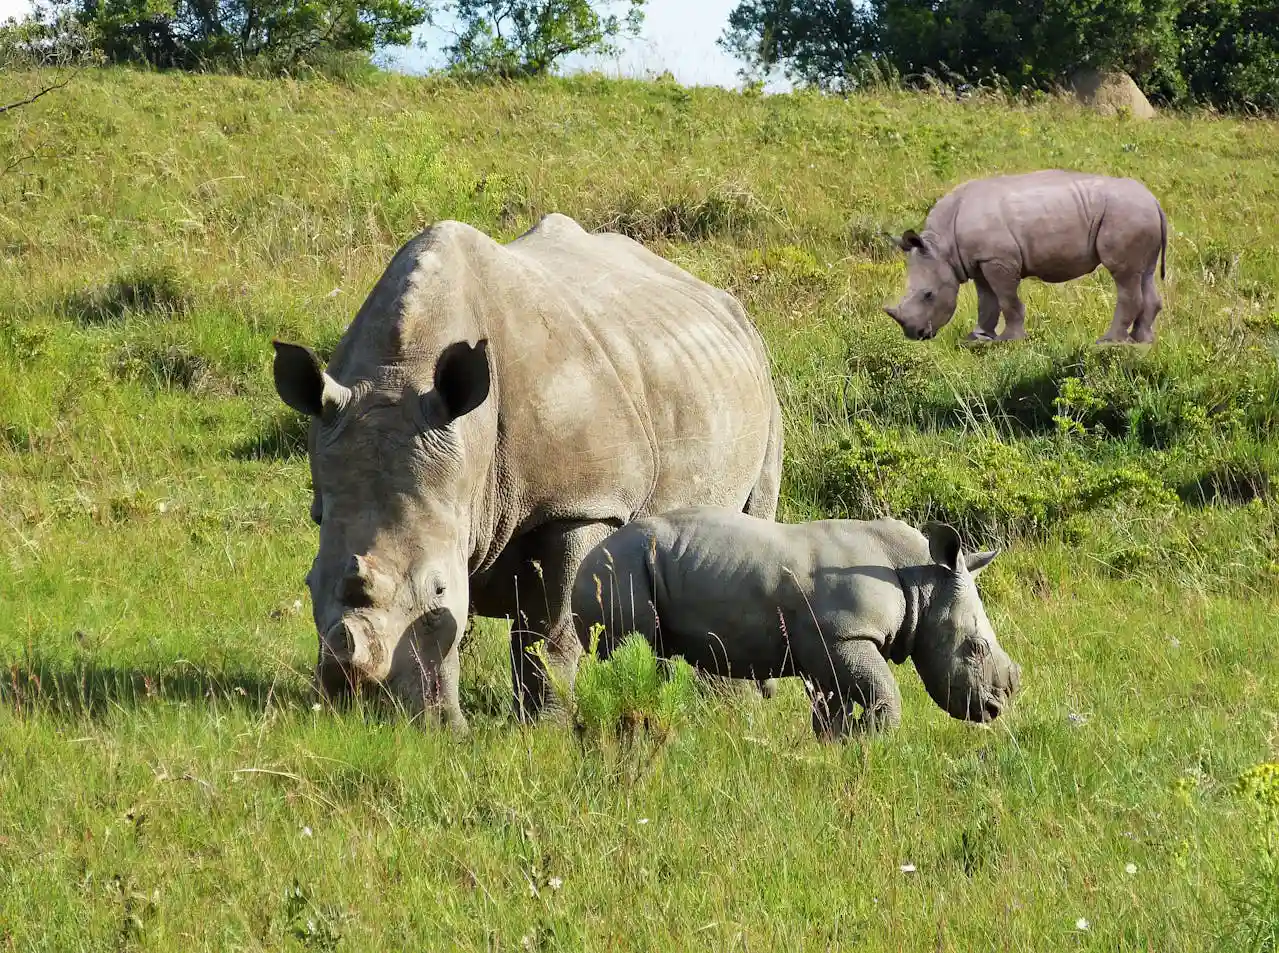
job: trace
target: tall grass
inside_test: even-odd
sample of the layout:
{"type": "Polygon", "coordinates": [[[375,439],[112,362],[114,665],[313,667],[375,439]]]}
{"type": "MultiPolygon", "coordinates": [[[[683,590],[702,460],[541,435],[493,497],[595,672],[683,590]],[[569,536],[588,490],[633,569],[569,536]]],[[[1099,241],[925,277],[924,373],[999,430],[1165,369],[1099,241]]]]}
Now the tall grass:
{"type": "Polygon", "coordinates": [[[1276,454],[1279,256],[1269,224],[1279,220],[1274,123],[1171,113],[1145,124],[1096,117],[1060,100],[903,94],[765,96],[593,78],[486,87],[382,75],[340,83],[160,75],[98,70],[0,121],[0,156],[31,156],[0,180],[0,936],[16,949],[1133,949],[1263,948],[1275,932],[1270,854],[1253,849],[1259,816],[1234,779],[1275,756],[1276,454]],[[872,514],[951,518],[974,544],[1007,547],[981,584],[999,638],[1024,669],[1025,693],[992,731],[950,721],[903,669],[904,727],[888,738],[832,747],[813,740],[802,687],[680,709],[657,770],[620,774],[559,722],[525,730],[509,722],[509,665],[502,624],[480,621],[464,643],[463,704],[475,730],[464,741],[365,710],[317,710],[307,681],[316,648],[302,580],[314,551],[302,430],[271,391],[269,339],[278,335],[329,350],[396,248],[432,220],[459,217],[506,241],[552,210],[629,234],[742,299],[769,344],[786,418],[785,519],[872,514]],[[1029,342],[976,350],[957,346],[975,321],[972,289],[938,340],[911,345],[878,309],[902,289],[903,267],[883,233],[918,225],[935,197],[969,176],[1059,165],[1141,177],[1163,201],[1173,225],[1165,309],[1153,350],[1096,353],[1091,347],[1115,303],[1104,273],[1060,287],[1027,283],[1029,342]]]}

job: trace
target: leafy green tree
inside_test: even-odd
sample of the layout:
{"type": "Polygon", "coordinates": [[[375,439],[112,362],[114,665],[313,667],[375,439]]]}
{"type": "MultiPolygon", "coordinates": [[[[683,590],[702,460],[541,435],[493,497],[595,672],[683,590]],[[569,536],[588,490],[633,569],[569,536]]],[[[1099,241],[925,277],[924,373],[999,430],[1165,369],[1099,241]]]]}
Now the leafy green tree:
{"type": "Polygon", "coordinates": [[[747,76],[779,69],[795,81],[830,88],[856,87],[869,71],[912,77],[927,73],[970,81],[999,76],[1015,86],[1041,86],[1064,80],[1079,67],[1121,68],[1143,78],[1176,65],[1175,16],[1182,0],[868,0],[862,4],[853,0],[742,0],[732,12],[720,45],[745,61],[747,76]]]}
{"type": "Polygon", "coordinates": [[[51,29],[68,19],[77,23],[102,55],[111,62],[147,64],[159,68],[195,69],[212,68],[262,68],[280,72],[333,54],[370,54],[379,45],[409,43],[413,27],[425,21],[428,12],[420,0],[59,0],[52,6],[36,10],[30,22],[51,29]]]}
{"type": "Polygon", "coordinates": [[[1223,108],[1249,106],[1272,112],[1279,111],[1279,4],[1272,0],[1186,0],[1177,21],[1181,45],[1180,70],[1192,99],[1223,108]]]}
{"type": "Polygon", "coordinates": [[[615,40],[624,35],[636,36],[642,23],[645,0],[454,0],[442,4],[439,11],[459,26],[445,52],[451,68],[457,72],[510,78],[539,76],[549,73],[561,58],[576,52],[609,54],[616,51],[615,40]],[[621,13],[606,12],[620,7],[621,13]]]}

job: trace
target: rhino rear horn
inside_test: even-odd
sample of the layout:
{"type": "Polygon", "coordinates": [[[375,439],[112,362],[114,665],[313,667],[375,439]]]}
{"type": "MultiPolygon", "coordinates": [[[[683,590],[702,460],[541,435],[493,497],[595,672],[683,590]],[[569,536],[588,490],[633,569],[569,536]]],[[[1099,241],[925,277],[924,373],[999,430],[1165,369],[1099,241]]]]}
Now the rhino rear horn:
{"type": "Polygon", "coordinates": [[[935,563],[953,572],[958,572],[965,564],[960,536],[956,530],[947,524],[938,522],[930,522],[920,530],[929,543],[930,556],[935,563]]]}

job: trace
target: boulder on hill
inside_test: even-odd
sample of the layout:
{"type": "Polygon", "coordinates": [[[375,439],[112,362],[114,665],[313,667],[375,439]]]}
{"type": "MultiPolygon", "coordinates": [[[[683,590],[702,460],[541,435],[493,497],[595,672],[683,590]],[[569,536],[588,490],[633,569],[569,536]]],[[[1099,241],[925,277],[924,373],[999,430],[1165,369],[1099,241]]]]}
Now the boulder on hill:
{"type": "Polygon", "coordinates": [[[1080,102],[1093,108],[1104,115],[1118,115],[1125,111],[1134,119],[1145,120],[1154,117],[1155,111],[1141,90],[1127,73],[1120,71],[1104,71],[1088,68],[1076,72],[1071,78],[1070,85],[1076,97],[1080,102]]]}

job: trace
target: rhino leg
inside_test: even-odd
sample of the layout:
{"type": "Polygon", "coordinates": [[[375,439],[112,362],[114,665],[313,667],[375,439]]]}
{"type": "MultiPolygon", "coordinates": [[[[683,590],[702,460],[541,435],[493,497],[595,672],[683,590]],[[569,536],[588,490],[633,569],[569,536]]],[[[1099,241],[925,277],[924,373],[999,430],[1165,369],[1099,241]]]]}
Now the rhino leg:
{"type": "Polygon", "coordinates": [[[814,731],[822,740],[841,739],[852,733],[866,733],[894,729],[900,725],[902,705],[899,687],[876,643],[866,639],[842,639],[832,645],[824,663],[817,666],[816,672],[807,666],[804,675],[814,685],[812,722],[814,731]],[[854,717],[854,705],[860,705],[863,711],[859,717],[854,717]]]}
{"type": "Polygon", "coordinates": [[[1153,269],[1142,276],[1141,288],[1142,294],[1141,312],[1133,326],[1131,336],[1133,342],[1144,344],[1152,343],[1155,337],[1154,328],[1155,321],[1162,309],[1163,303],[1155,282],[1153,269]]]}
{"type": "Polygon", "coordinates": [[[1004,330],[995,338],[1002,341],[1019,340],[1027,336],[1024,328],[1025,316],[1025,307],[1018,294],[1020,275],[1015,268],[991,262],[981,265],[981,275],[993,293],[1004,316],[1004,330]]]}
{"type": "Polygon", "coordinates": [[[976,327],[966,338],[971,341],[990,341],[997,338],[997,330],[1001,311],[999,299],[980,271],[974,278],[977,295],[977,320],[976,327]]]}
{"type": "Polygon", "coordinates": [[[550,674],[562,680],[569,689],[583,649],[571,616],[571,592],[577,569],[584,556],[618,527],[605,522],[565,522],[544,527],[525,549],[525,567],[517,581],[519,611],[511,630],[511,656],[514,712],[519,721],[528,722],[536,719],[551,699],[550,674]],[[528,650],[543,640],[553,672],[548,673],[539,659],[528,650]]]}
{"type": "Polygon", "coordinates": [[[1113,275],[1117,291],[1116,305],[1112,321],[1106,333],[1096,343],[1130,343],[1130,330],[1142,315],[1143,305],[1142,277],[1140,273],[1121,272],[1113,275]]]}

